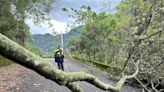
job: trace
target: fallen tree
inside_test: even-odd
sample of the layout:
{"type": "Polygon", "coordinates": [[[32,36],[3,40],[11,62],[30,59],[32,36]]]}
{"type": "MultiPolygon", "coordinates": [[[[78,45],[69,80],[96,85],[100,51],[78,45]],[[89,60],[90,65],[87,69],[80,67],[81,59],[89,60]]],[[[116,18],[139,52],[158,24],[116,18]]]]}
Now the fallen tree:
{"type": "Polygon", "coordinates": [[[60,85],[68,87],[72,92],[82,92],[82,90],[78,85],[76,82],[79,81],[85,81],[103,90],[107,90],[111,92],[119,92],[119,91],[124,84],[127,79],[135,78],[138,73],[139,69],[138,68],[138,64],[139,62],[134,63],[135,67],[136,65],[136,70],[134,74],[127,76],[122,76],[122,77],[115,85],[107,84],[102,82],[96,77],[90,74],[82,72],[66,72],[59,70],[52,65],[46,62],[45,60],[29,51],[16,43],[8,38],[2,34],[0,32],[0,49],[1,55],[9,59],[13,60],[13,61],[26,67],[35,71],[46,78],[51,80],[55,82],[60,85]]]}

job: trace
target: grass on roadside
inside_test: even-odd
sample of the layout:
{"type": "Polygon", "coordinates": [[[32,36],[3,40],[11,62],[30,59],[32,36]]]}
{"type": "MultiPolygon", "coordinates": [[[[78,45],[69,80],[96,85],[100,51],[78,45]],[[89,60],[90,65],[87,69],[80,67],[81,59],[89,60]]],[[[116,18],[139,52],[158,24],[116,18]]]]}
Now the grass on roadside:
{"type": "Polygon", "coordinates": [[[0,67],[8,66],[9,65],[14,63],[10,60],[0,55],[0,67]]]}

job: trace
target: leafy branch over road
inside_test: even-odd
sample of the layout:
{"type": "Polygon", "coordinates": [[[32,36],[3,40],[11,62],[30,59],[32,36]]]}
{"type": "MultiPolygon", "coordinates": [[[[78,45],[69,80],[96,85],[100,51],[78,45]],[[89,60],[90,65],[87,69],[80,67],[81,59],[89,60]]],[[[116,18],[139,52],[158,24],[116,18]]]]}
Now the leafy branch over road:
{"type": "Polygon", "coordinates": [[[118,92],[121,88],[125,82],[126,79],[130,79],[135,77],[137,75],[138,71],[138,63],[136,64],[137,68],[135,73],[132,75],[128,76],[124,76],[117,82],[115,86],[108,84],[106,84],[102,82],[97,78],[94,76],[93,75],[82,72],[67,72],[61,71],[56,68],[52,65],[48,63],[43,59],[40,57],[30,52],[16,43],[11,40],[5,36],[1,34],[0,35],[0,49],[2,53],[2,55],[14,61],[14,62],[18,63],[35,71],[43,76],[47,77],[46,78],[51,80],[61,85],[67,86],[68,88],[74,92],[82,92],[81,88],[74,82],[79,81],[85,81],[98,87],[104,90],[109,90],[114,92],[118,92]]]}

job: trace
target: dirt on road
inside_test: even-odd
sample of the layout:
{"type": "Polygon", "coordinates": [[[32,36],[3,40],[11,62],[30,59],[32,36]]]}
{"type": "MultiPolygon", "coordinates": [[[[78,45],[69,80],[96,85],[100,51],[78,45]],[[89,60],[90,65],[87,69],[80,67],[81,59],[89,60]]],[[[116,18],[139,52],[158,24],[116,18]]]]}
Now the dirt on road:
{"type": "MultiPolygon", "coordinates": [[[[69,89],[64,86],[61,86],[41,76],[35,72],[31,70],[17,64],[13,64],[11,65],[6,67],[0,68],[0,92],[71,92],[69,89]]],[[[66,58],[64,64],[65,62],[65,69],[70,72],[78,71],[82,71],[93,74],[104,82],[114,84],[115,82],[115,80],[111,80],[108,75],[104,72],[102,72],[93,67],[90,67],[84,64],[66,58]]],[[[84,91],[85,92],[106,92],[88,83],[84,82],[79,82],[80,85],[84,91]]],[[[120,92],[141,92],[140,89],[137,88],[127,84],[125,84],[121,90],[120,92]]],[[[54,62],[53,58],[49,58],[51,59],[46,59],[47,62],[54,65],[54,67],[56,67],[56,63],[54,62]]]]}
{"type": "Polygon", "coordinates": [[[23,79],[21,77],[26,71],[27,73],[27,69],[17,64],[13,64],[5,67],[0,68],[0,92],[7,92],[13,88],[17,86],[16,85],[20,84],[21,82],[22,84],[23,79]]]}

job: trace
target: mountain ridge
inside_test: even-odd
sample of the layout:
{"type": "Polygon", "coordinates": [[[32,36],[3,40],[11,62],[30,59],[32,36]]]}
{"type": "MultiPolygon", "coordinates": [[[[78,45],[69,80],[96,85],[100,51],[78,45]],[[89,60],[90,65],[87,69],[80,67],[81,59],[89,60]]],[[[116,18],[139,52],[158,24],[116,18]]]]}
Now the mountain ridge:
{"type": "MultiPolygon", "coordinates": [[[[54,49],[58,47],[59,45],[60,47],[60,39],[61,41],[60,35],[53,36],[52,34],[47,33],[45,34],[34,34],[32,35],[32,39],[37,48],[39,48],[44,57],[48,57],[53,56],[53,53],[54,49]]],[[[63,37],[64,49],[67,50],[71,47],[68,45],[68,43],[70,38],[72,37],[79,36],[81,33],[83,29],[83,26],[78,26],[80,27],[77,27],[73,29],[69,32],[65,34],[63,34],[63,37]]]]}

